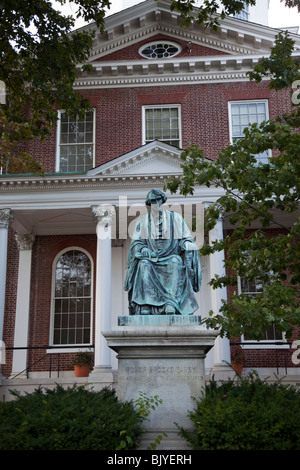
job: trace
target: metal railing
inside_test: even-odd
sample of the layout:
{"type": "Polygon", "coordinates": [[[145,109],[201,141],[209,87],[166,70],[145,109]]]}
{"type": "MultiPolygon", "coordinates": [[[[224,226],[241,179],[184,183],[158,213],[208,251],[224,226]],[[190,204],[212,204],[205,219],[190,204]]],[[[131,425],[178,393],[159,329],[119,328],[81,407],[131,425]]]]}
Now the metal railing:
{"type": "MultiPolygon", "coordinates": [[[[49,378],[51,378],[52,372],[56,372],[58,378],[60,373],[60,357],[62,353],[60,352],[50,353],[48,352],[32,363],[23,370],[19,372],[9,379],[14,379],[20,375],[26,372],[26,375],[28,379],[29,372],[32,368],[49,356],[49,378]],[[53,358],[55,355],[57,358],[57,365],[55,369],[52,368],[53,362],[53,358]]],[[[18,347],[5,347],[6,351],[15,350],[39,350],[60,349],[90,349],[94,348],[94,345],[74,345],[58,346],[60,345],[51,346],[40,346],[18,347]]]]}

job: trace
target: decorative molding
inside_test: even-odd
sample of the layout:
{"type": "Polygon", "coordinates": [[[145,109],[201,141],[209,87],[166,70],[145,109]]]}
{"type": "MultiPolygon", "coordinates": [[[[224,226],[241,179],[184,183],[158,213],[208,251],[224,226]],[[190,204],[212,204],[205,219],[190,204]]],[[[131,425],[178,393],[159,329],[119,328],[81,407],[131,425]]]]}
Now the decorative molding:
{"type": "Polygon", "coordinates": [[[11,209],[7,208],[3,208],[5,209],[0,209],[0,228],[3,228],[8,229],[9,225],[13,220],[13,217],[11,209]]]}
{"type": "Polygon", "coordinates": [[[16,234],[15,237],[18,247],[19,250],[32,250],[33,245],[35,240],[35,235],[33,234],[16,234]]]}
{"type": "MultiPolygon", "coordinates": [[[[145,86],[149,85],[154,86],[186,84],[195,84],[220,83],[236,81],[249,81],[249,77],[247,75],[248,67],[246,72],[231,72],[203,74],[167,76],[162,76],[161,73],[157,76],[151,75],[140,77],[130,77],[99,79],[76,80],[74,89],[91,88],[95,89],[109,87],[109,88],[131,86],[145,86]]],[[[174,74],[176,71],[174,68],[174,74]]]]}
{"type": "Polygon", "coordinates": [[[97,175],[92,177],[79,176],[77,179],[65,177],[63,179],[59,179],[56,177],[47,178],[47,180],[40,180],[24,178],[20,175],[14,179],[5,182],[0,180],[0,191],[3,192],[12,193],[16,194],[16,192],[29,194],[29,192],[54,191],[64,190],[66,189],[70,190],[74,189],[78,190],[83,189],[97,189],[101,187],[114,186],[122,186],[139,184],[143,184],[148,181],[162,182],[169,176],[165,175],[137,175],[109,176],[97,175]]]}

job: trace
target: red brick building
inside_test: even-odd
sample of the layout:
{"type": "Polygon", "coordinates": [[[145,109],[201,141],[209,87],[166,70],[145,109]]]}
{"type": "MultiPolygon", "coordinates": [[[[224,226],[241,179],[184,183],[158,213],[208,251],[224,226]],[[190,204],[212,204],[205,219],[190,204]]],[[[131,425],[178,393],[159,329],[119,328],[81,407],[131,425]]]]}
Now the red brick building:
{"type": "MultiPolygon", "coordinates": [[[[0,338],[7,351],[1,366],[1,396],[9,389],[53,382],[72,383],[76,380],[69,364],[78,347],[94,350],[94,367],[89,379],[97,386],[116,382],[117,359],[108,347],[101,332],[117,325],[118,315],[128,315],[127,293],[123,289],[132,224],[143,208],[147,192],[154,187],[163,188],[165,177],[181,173],[180,162],[181,150],[191,142],[202,147],[207,157],[213,159],[250,122],[258,122],[290,110],[291,105],[289,92],[277,93],[269,89],[266,81],[256,84],[248,81],[247,73],[261,57],[268,54],[278,31],[265,26],[235,18],[226,18],[217,32],[196,25],[183,29],[180,25],[179,15],[169,10],[168,1],[147,1],[107,17],[104,34],[97,34],[90,60],[92,72],[82,72],[79,65],[75,88],[90,100],[93,110],[82,120],[71,120],[61,109],[56,130],[43,142],[31,142],[27,147],[43,166],[45,176],[1,174],[0,179],[0,295],[0,338]],[[106,237],[107,231],[111,231],[112,237],[106,237]]],[[[255,368],[262,376],[285,375],[290,382],[299,381],[299,367],[293,363],[290,341],[270,331],[260,344],[241,338],[246,358],[245,369],[255,368]]],[[[222,273],[222,253],[206,259],[201,259],[203,281],[198,297],[199,315],[205,316],[212,307],[217,312],[222,299],[227,298],[227,291],[213,291],[207,283],[215,273],[222,273]]],[[[220,337],[206,359],[206,376],[227,377],[231,373],[226,364],[230,359],[230,342],[220,337]]],[[[219,189],[198,187],[193,197],[168,194],[168,204],[183,210],[188,207],[199,211],[220,196],[219,189]]],[[[214,230],[206,235],[205,243],[220,237],[230,228],[220,219],[214,230]]],[[[239,281],[239,287],[250,294],[262,286],[247,286],[239,281]]],[[[300,37],[293,35],[299,52],[300,37]]]]}

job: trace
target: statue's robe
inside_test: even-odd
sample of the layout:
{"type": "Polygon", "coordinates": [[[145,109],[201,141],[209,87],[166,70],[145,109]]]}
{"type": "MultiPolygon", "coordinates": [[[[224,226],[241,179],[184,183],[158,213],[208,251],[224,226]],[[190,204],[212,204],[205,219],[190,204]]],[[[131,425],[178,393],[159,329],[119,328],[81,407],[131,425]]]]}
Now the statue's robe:
{"type": "Polygon", "coordinates": [[[198,292],[201,285],[202,273],[197,248],[189,229],[184,220],[179,213],[163,209],[160,219],[154,216],[152,211],[139,219],[135,228],[128,256],[128,267],[124,287],[128,294],[130,314],[141,314],[141,307],[149,306],[151,314],[164,314],[167,305],[173,306],[176,314],[187,315],[193,314],[198,308],[194,292],[198,292]],[[151,252],[155,253],[155,257],[146,256],[141,253],[144,248],[148,248],[151,252]]]}

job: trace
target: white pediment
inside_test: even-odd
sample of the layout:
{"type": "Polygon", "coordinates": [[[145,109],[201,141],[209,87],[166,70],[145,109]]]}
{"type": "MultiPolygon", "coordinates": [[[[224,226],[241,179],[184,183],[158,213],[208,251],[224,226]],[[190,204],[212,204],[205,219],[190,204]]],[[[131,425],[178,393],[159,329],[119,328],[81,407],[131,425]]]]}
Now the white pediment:
{"type": "MultiPolygon", "coordinates": [[[[147,0],[138,4],[107,17],[103,33],[96,34],[89,62],[92,67],[88,72],[82,69],[82,64],[78,64],[75,87],[82,89],[86,88],[128,87],[201,83],[214,83],[238,81],[249,81],[248,73],[262,57],[269,53],[279,30],[230,17],[221,20],[220,27],[215,30],[205,29],[202,25],[195,23],[186,28],[181,27],[180,13],[170,10],[170,0],[147,0]],[[130,55],[126,57],[126,50],[131,51],[133,46],[157,36],[157,34],[164,35],[175,42],[180,40],[184,48],[191,44],[191,48],[188,54],[178,54],[163,60],[157,59],[149,61],[149,59],[130,55]],[[205,47],[209,54],[195,54],[193,45],[205,47]],[[113,53],[121,51],[125,52],[122,60],[118,54],[114,57],[113,53]]],[[[292,37],[295,42],[295,50],[300,50],[300,36],[292,33],[292,37]]],[[[90,24],[84,28],[91,28],[90,24]]]]}
{"type": "Polygon", "coordinates": [[[177,175],[182,173],[181,164],[182,162],[180,156],[182,152],[180,149],[158,141],[154,141],[152,142],[99,166],[88,171],[87,176],[122,176],[126,177],[139,175],[143,176],[172,175],[177,175]]]}
{"type": "MultiPolygon", "coordinates": [[[[171,0],[146,0],[116,13],[106,17],[104,32],[97,35],[94,42],[91,60],[96,61],[106,55],[156,34],[164,34],[189,41],[232,55],[256,54],[269,52],[279,31],[270,27],[237,19],[229,16],[224,19],[220,20],[220,27],[215,30],[205,28],[201,25],[194,23],[185,29],[181,25],[180,13],[170,10],[171,0]]],[[[299,35],[292,35],[297,43],[296,48],[300,47],[299,35]]],[[[90,28],[90,24],[86,28],[90,28]]]]}

